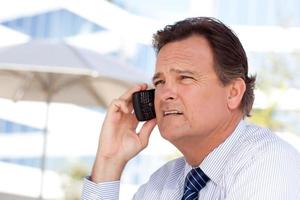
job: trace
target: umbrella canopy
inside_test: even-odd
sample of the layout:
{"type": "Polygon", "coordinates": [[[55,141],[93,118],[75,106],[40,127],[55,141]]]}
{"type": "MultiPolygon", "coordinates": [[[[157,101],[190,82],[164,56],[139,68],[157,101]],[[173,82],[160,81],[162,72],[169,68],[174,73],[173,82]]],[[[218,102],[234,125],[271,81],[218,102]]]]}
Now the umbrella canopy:
{"type": "Polygon", "coordinates": [[[15,31],[2,25],[0,25],[0,46],[2,47],[4,46],[16,44],[23,43],[29,40],[29,36],[26,35],[17,31],[15,31]]]}
{"type": "Polygon", "coordinates": [[[119,61],[100,54],[61,42],[48,42],[41,40],[33,41],[27,43],[8,47],[0,48],[0,97],[16,100],[30,100],[37,101],[73,103],[78,105],[107,106],[112,99],[117,97],[125,91],[130,86],[135,83],[147,81],[147,78],[138,70],[119,61]]]}

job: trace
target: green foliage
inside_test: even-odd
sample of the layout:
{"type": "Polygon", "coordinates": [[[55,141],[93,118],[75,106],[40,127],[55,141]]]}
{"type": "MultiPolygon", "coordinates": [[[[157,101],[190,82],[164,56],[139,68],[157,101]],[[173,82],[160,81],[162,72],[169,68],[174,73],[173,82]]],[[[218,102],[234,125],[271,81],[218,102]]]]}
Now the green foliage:
{"type": "Polygon", "coordinates": [[[70,162],[67,168],[67,175],[68,175],[64,182],[63,187],[65,194],[64,200],[80,200],[82,184],[83,178],[89,174],[89,170],[87,166],[83,162],[79,160],[75,160],[75,161],[70,162]]]}
{"type": "Polygon", "coordinates": [[[257,75],[257,81],[256,88],[258,88],[266,95],[265,100],[271,104],[269,107],[262,109],[257,109],[257,108],[252,111],[252,116],[249,121],[271,129],[275,131],[279,131],[296,130],[291,123],[282,122],[275,118],[275,113],[281,116],[285,115],[285,112],[291,112],[289,111],[279,110],[276,104],[276,99],[271,99],[274,98],[273,93],[275,90],[279,90],[283,92],[289,88],[295,88],[299,87],[300,83],[299,79],[300,71],[300,51],[296,52],[284,54],[282,53],[268,53],[258,58],[262,59],[259,66],[256,67],[257,75]]]}
{"type": "Polygon", "coordinates": [[[87,167],[84,165],[80,163],[76,163],[78,164],[74,164],[71,169],[70,174],[71,177],[76,180],[81,180],[88,174],[87,167]]]}
{"type": "Polygon", "coordinates": [[[274,131],[278,131],[284,128],[284,125],[279,121],[274,118],[274,114],[276,110],[276,106],[274,105],[264,109],[254,109],[252,112],[252,116],[253,117],[249,118],[249,121],[259,125],[265,127],[272,129],[274,131]]]}

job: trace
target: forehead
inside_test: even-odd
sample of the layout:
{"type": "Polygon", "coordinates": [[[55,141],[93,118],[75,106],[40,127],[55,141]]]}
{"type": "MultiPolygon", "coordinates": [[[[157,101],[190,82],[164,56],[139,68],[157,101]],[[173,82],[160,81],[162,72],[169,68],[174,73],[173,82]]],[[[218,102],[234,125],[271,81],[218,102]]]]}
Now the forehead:
{"type": "Polygon", "coordinates": [[[173,69],[187,70],[200,71],[204,72],[213,70],[213,53],[208,41],[205,37],[198,35],[192,35],[185,39],[169,43],[162,47],[157,56],[156,65],[156,73],[158,72],[169,71],[173,69]]]}

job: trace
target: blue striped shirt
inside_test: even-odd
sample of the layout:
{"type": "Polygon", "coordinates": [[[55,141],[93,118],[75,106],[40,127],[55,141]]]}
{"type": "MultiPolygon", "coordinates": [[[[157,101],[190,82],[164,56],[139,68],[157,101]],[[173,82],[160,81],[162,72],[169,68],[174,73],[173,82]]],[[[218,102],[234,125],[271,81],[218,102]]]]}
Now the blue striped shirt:
{"type": "MultiPolygon", "coordinates": [[[[258,127],[254,125],[250,125],[242,120],[230,136],[207,156],[200,165],[200,167],[210,179],[205,188],[202,189],[199,194],[199,199],[217,199],[221,200],[225,199],[229,200],[233,199],[240,200],[300,200],[300,153],[290,145],[279,138],[268,129],[258,127]]],[[[138,200],[172,200],[181,199],[183,194],[185,177],[192,167],[188,165],[183,157],[169,162],[152,174],[149,181],[140,187],[133,199],[138,200]]],[[[119,199],[119,193],[120,181],[106,182],[97,184],[85,179],[83,187],[82,200],[102,199],[109,200],[115,200],[119,199]]]]}

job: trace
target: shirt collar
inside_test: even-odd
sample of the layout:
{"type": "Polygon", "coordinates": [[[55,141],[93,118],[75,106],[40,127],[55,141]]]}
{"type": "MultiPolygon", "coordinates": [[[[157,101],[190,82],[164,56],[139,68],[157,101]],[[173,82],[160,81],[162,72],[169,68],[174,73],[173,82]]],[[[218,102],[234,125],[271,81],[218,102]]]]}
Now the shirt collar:
{"type": "MultiPolygon", "coordinates": [[[[207,156],[202,162],[199,166],[204,172],[211,180],[212,181],[218,184],[220,182],[222,173],[224,166],[230,155],[230,153],[232,149],[235,145],[241,133],[243,133],[246,127],[246,122],[243,120],[241,120],[231,135],[222,143],[217,147],[210,153],[207,156]]],[[[186,162],[184,174],[184,178],[192,168],[192,166],[191,166],[186,162]]]]}

